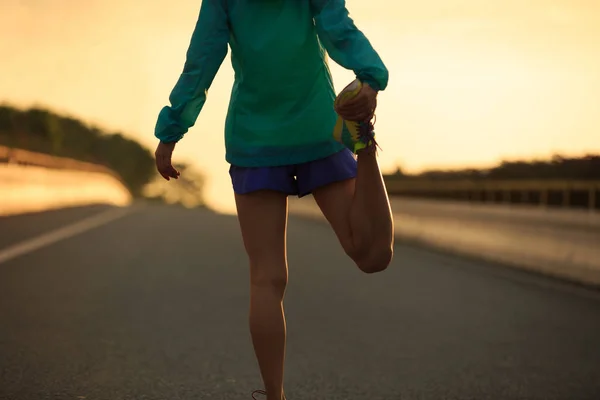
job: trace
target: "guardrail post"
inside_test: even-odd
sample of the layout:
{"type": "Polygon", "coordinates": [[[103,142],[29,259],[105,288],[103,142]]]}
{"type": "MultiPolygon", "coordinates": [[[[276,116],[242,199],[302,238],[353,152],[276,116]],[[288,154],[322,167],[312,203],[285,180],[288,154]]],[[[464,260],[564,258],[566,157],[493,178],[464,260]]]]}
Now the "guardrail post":
{"type": "Polygon", "coordinates": [[[399,195],[403,196],[459,200],[473,202],[496,203],[505,204],[513,202],[518,203],[535,204],[542,208],[547,208],[550,204],[562,207],[569,207],[581,200],[573,193],[587,193],[588,197],[581,206],[597,211],[600,193],[600,180],[532,180],[526,181],[521,180],[505,181],[492,180],[480,182],[451,181],[447,182],[425,181],[391,181],[387,183],[390,195],[399,195]]]}
{"type": "Polygon", "coordinates": [[[546,189],[544,189],[540,191],[540,206],[542,207],[546,207],[548,202],[548,190],[546,189]]]}
{"type": "Polygon", "coordinates": [[[568,207],[570,204],[570,192],[568,189],[564,189],[562,195],[562,203],[564,207],[568,207]]]}

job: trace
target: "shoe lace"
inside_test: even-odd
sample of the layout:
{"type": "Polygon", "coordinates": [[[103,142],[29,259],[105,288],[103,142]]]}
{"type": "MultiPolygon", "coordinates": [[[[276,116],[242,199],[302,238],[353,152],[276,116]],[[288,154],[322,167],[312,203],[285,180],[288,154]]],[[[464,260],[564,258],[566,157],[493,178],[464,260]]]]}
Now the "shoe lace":
{"type": "Polygon", "coordinates": [[[376,122],[376,116],[377,115],[373,114],[372,120],[370,119],[359,124],[359,140],[368,145],[370,141],[378,148],[381,150],[381,148],[376,141],[374,137],[374,126],[376,122]]]}

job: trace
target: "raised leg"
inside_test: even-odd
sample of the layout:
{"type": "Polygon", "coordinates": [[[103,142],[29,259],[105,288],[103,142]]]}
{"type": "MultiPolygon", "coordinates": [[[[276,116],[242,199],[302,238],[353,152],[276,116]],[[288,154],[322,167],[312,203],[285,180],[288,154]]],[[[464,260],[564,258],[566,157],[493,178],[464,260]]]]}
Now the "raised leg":
{"type": "Polygon", "coordinates": [[[356,178],[333,183],[314,190],[313,195],[317,203],[334,230],[344,249],[362,271],[369,273],[379,272],[385,270],[391,261],[393,256],[394,233],[393,218],[389,200],[381,172],[379,168],[374,147],[358,151],[358,162],[356,178]]]}

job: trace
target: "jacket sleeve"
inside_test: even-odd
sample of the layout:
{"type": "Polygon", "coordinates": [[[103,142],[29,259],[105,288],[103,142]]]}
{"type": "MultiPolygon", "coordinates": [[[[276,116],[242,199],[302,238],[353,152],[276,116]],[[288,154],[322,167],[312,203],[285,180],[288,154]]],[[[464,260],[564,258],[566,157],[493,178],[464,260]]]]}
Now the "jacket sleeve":
{"type": "Polygon", "coordinates": [[[355,25],[349,14],[344,0],[311,0],[312,11],[319,39],[331,58],[341,66],[354,72],[359,80],[367,83],[376,90],[383,90],[387,87],[389,73],[383,62],[366,37],[355,25]]]}
{"type": "Polygon", "coordinates": [[[224,0],[203,0],[197,22],[190,41],[183,70],[169,97],[170,106],[166,106],[160,111],[155,129],[155,137],[164,142],[178,142],[189,129],[193,127],[206,100],[207,93],[228,51],[229,31],[227,14],[224,4],[224,0]]]}

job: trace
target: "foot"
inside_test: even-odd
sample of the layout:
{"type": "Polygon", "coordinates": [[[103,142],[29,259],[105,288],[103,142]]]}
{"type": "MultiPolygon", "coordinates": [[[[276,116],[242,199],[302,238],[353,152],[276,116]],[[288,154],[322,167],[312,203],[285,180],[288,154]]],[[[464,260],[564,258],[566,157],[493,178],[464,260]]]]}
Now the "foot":
{"type": "Polygon", "coordinates": [[[347,121],[338,116],[338,122],[333,136],[355,154],[361,150],[378,147],[377,143],[375,139],[374,123],[370,121],[362,122],[347,121]]]}
{"type": "MultiPolygon", "coordinates": [[[[333,135],[336,140],[344,145],[355,154],[360,150],[370,148],[377,146],[375,139],[374,124],[372,120],[374,117],[374,111],[373,114],[369,119],[362,122],[347,120],[338,115],[337,121],[333,135]]],[[[335,104],[337,106],[353,99],[361,92],[362,86],[361,81],[355,80],[342,91],[336,99],[335,104]]]]}
{"type": "MultiPolygon", "coordinates": [[[[267,396],[267,392],[263,390],[255,390],[252,394],[252,396],[253,400],[259,400],[254,396],[259,395],[267,396]]],[[[283,396],[282,400],[286,400],[285,396],[284,398],[283,396]]]]}

